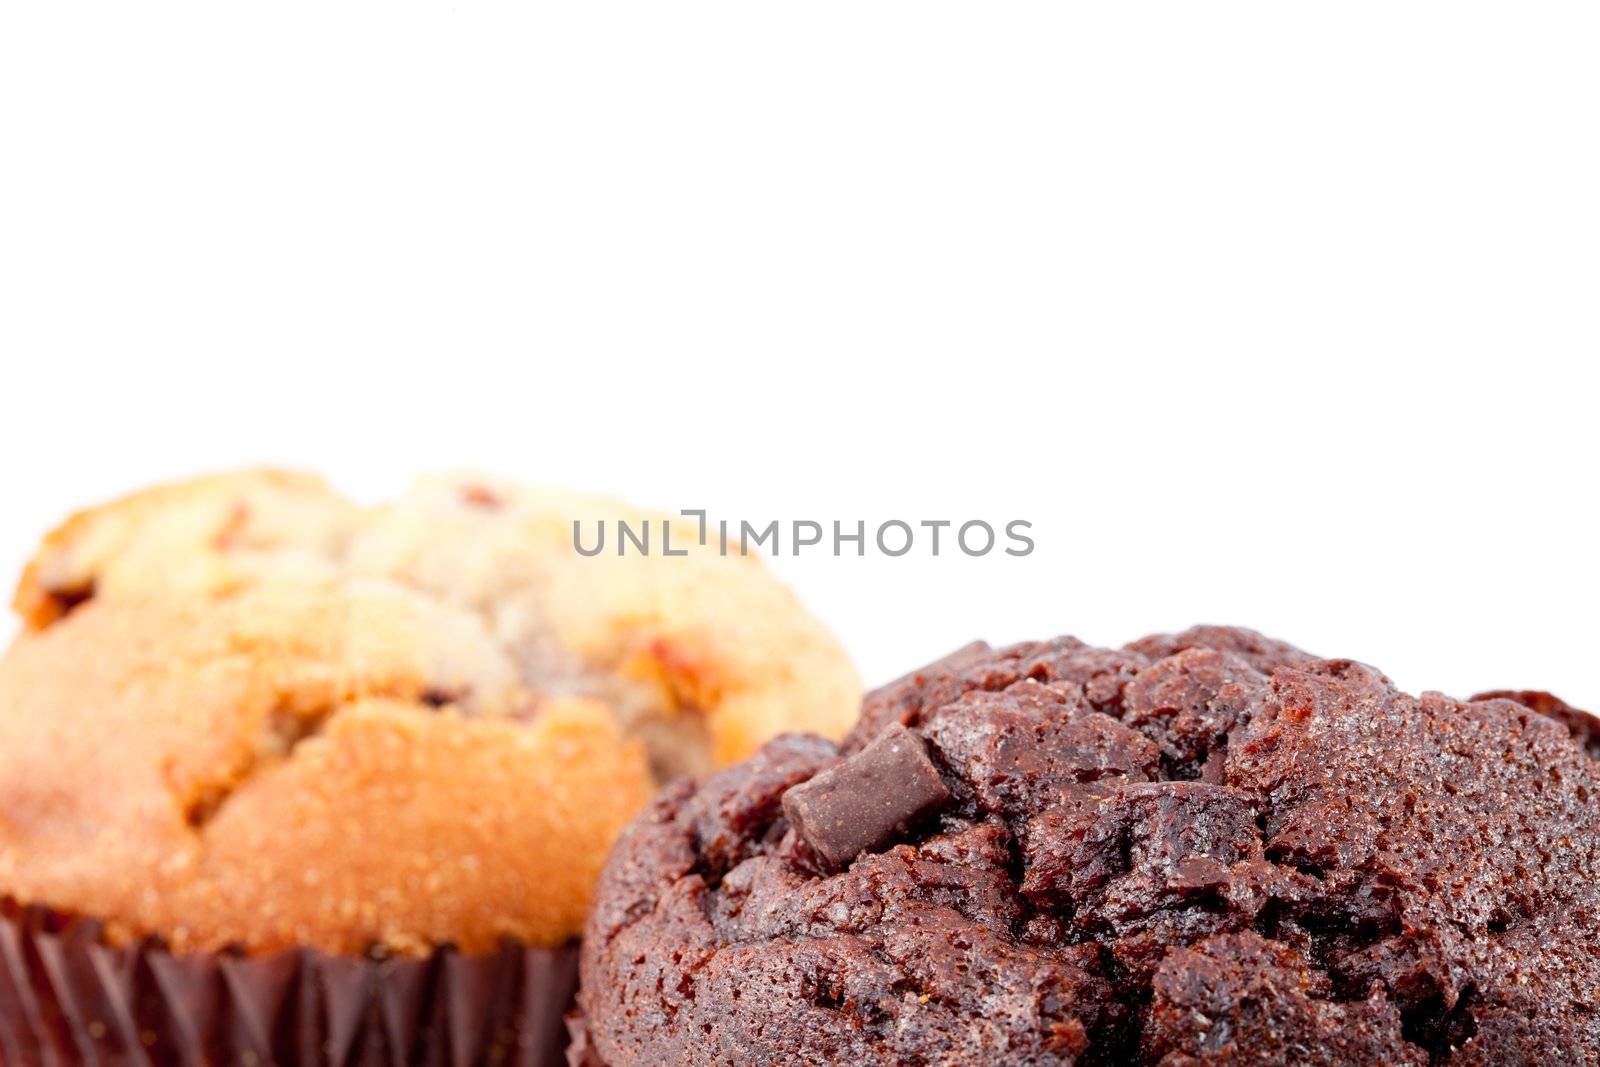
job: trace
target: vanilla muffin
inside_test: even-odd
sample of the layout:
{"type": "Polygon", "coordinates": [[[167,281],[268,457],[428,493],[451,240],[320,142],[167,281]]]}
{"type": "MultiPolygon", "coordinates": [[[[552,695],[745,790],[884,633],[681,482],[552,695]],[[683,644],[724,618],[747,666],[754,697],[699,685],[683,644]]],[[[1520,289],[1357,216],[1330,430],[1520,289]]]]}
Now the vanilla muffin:
{"type": "MultiPolygon", "coordinates": [[[[691,547],[688,557],[578,555],[572,523],[657,518],[609,501],[462,478],[430,479],[392,505],[359,507],[307,475],[249,471],[159,488],[80,514],[50,535],[26,571],[14,601],[26,629],[0,661],[0,888],[14,933],[48,938],[64,914],[94,921],[96,943],[183,960],[299,954],[306,997],[328,993],[327,960],[434,960],[445,946],[460,957],[496,958],[506,944],[558,953],[578,933],[608,844],[665,780],[739,759],[785,728],[841,735],[855,717],[859,683],[838,645],[754,559],[691,547]]],[[[184,1008],[161,987],[170,1018],[134,1028],[181,1060],[184,1008]]],[[[228,1056],[241,1048],[236,1009],[195,1040],[228,1056]]],[[[274,1042],[295,1027],[269,1025],[255,1055],[286,1058],[274,1042]]],[[[530,1004],[528,989],[489,982],[504,998],[530,1004]]],[[[413,1040],[375,1008],[389,1043],[413,1040]]],[[[426,1008],[415,1041],[440,1027],[426,1008]]],[[[0,1060],[6,1060],[7,1013],[0,1009],[0,1060]]],[[[373,977],[359,1001],[378,996],[383,984],[373,977]]],[[[58,995],[61,982],[37,981],[41,994],[58,995]]],[[[241,995],[219,975],[219,997],[241,995]]],[[[141,990],[121,990],[132,1012],[141,990]]]]}

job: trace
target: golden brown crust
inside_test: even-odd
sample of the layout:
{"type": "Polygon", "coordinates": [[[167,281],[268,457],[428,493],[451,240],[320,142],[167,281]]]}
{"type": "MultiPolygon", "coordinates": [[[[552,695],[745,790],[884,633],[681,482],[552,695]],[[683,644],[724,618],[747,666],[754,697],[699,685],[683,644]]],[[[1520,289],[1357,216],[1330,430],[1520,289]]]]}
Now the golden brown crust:
{"type": "MultiPolygon", "coordinates": [[[[29,629],[43,629],[92,596],[118,595],[154,585],[158,581],[220,593],[238,584],[264,550],[299,544],[307,561],[336,552],[356,518],[357,510],[312,474],[264,469],[219,474],[149,488],[76,514],[46,536],[34,558],[26,566],[13,598],[13,607],[29,629]]],[[[284,554],[279,564],[286,569],[292,555],[284,554]]]]}
{"type": "MultiPolygon", "coordinates": [[[[527,706],[526,717],[489,717],[429,704],[428,694],[473,672],[441,675],[434,661],[440,621],[427,604],[401,595],[253,590],[221,603],[98,603],[41,634],[25,636],[0,662],[0,884],[9,895],[103,917],[120,936],[159,931],[179,949],[216,949],[233,942],[257,950],[309,943],[327,951],[358,952],[377,942],[405,952],[448,941],[479,951],[506,934],[544,945],[561,941],[576,930],[607,843],[652,791],[641,747],[625,741],[602,706],[572,699],[527,706]]],[[[494,677],[493,651],[484,647],[477,678],[494,677]]]]}
{"type": "Polygon", "coordinates": [[[442,478],[386,508],[358,509],[310,478],[254,472],[152,491],[81,515],[48,538],[17,594],[28,629],[0,662],[0,893],[102,918],[116,937],[160,933],[180,949],[311,947],[352,953],[377,943],[408,953],[449,941],[476,952],[506,935],[550,945],[576,935],[608,843],[656,787],[642,740],[656,765],[726,763],[782,728],[839,734],[854,715],[856,677],[833,641],[755,561],[704,554],[686,559],[584,559],[571,551],[571,517],[639,515],[606,501],[442,478]]]}

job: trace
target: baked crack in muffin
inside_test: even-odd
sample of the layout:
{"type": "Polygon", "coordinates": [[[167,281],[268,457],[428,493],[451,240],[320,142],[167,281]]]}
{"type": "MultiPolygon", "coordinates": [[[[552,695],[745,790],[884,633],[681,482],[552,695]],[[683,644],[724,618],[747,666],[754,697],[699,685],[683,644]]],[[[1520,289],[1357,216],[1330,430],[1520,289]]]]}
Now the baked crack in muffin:
{"type": "MultiPolygon", "coordinates": [[[[103,1057],[114,1063],[133,1040],[156,1062],[213,1059],[345,1064],[382,1053],[404,1063],[442,1041],[456,1064],[487,1056],[515,1016],[536,1009],[555,1032],[572,981],[565,947],[578,933],[610,841],[665,780],[739,759],[781,728],[843,734],[858,706],[856,675],[833,640],[755,560],[698,551],[686,558],[580,557],[572,548],[572,521],[646,517],[615,502],[469,479],[435,478],[389,506],[360,508],[309,477],[266,472],[228,475],[150,491],[78,516],[48,538],[16,594],[26,631],[0,661],[0,937],[0,1063],[103,1057]],[[275,960],[290,970],[244,980],[230,961],[275,960]],[[103,981],[94,952],[115,951],[128,980],[103,981]],[[285,1036],[315,1032],[316,1055],[286,1052],[285,1036]],[[555,1003],[541,1006],[527,959],[536,961],[555,1003]],[[299,1002],[305,1026],[277,1022],[299,1002]]],[[[549,1053],[549,1033],[525,1043],[523,1063],[549,1053]]]]}
{"type": "Polygon", "coordinates": [[[610,1065],[817,1064],[1503,1065],[1600,1063],[1600,765],[1581,742],[1593,740],[1592,719],[1541,693],[1460,702],[1436,693],[1408,697],[1370,666],[1315,657],[1243,629],[1201,628],[1101,650],[1067,637],[995,650],[978,643],[867,696],[859,724],[840,746],[808,735],[777,738],[743,765],[672,786],[621,838],[607,866],[583,945],[579,1062],[610,1065]]]}

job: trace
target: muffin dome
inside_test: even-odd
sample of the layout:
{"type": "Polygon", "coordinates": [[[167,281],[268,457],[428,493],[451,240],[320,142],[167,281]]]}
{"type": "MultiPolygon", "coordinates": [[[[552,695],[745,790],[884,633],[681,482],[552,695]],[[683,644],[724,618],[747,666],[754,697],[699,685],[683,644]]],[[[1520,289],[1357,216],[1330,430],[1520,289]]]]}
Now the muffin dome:
{"type": "Polygon", "coordinates": [[[1460,703],[1436,693],[1411,698],[1368,666],[1317,658],[1247,631],[1205,628],[1108,651],[1067,638],[997,650],[977,644],[868,696],[860,723],[841,746],[806,736],[775,739],[747,763],[671,789],[623,835],[607,867],[582,951],[583,1054],[610,1067],[650,1064],[906,1063],[1127,1064],[1533,1064],[1600,1060],[1600,838],[1600,766],[1579,743],[1581,713],[1550,717],[1509,698],[1460,703]]]}
{"type": "Polygon", "coordinates": [[[572,521],[645,517],[609,501],[458,478],[433,479],[394,505],[359,508],[307,476],[247,472],[157,489],[78,516],[46,540],[16,595],[27,629],[0,661],[0,895],[101,919],[113,941],[159,933],[175,951],[306,946],[333,953],[424,952],[440,943],[483,952],[504,937],[553,946],[577,934],[608,844],[665,779],[737,758],[786,726],[840,734],[855,714],[855,674],[831,637],[754,560],[697,553],[685,558],[580,557],[571,549],[572,521]]]}
{"type": "Polygon", "coordinates": [[[643,740],[663,777],[735,761],[782,728],[837,735],[855,721],[860,681],[835,640],[756,559],[675,540],[689,555],[579,555],[573,548],[573,522],[661,523],[662,517],[613,500],[556,490],[531,490],[481,476],[431,476],[394,503],[361,508],[308,474],[246,470],[152,489],[77,515],[48,536],[20,582],[14,603],[29,629],[42,630],[88,602],[195,593],[218,599],[260,585],[340,586],[375,581],[396,585],[475,617],[535,693],[600,698],[630,734],[643,740]]]}

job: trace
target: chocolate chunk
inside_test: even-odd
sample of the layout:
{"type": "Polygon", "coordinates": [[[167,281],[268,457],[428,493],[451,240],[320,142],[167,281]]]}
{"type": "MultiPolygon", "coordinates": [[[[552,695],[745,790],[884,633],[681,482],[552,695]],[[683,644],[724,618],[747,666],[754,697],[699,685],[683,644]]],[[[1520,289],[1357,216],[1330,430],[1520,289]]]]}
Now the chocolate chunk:
{"type": "Polygon", "coordinates": [[[879,850],[904,833],[912,822],[949,802],[951,795],[929,757],[921,737],[897,722],[886,728],[875,740],[844,762],[783,793],[782,810],[802,839],[829,868],[842,869],[862,852],[879,850]]]}

